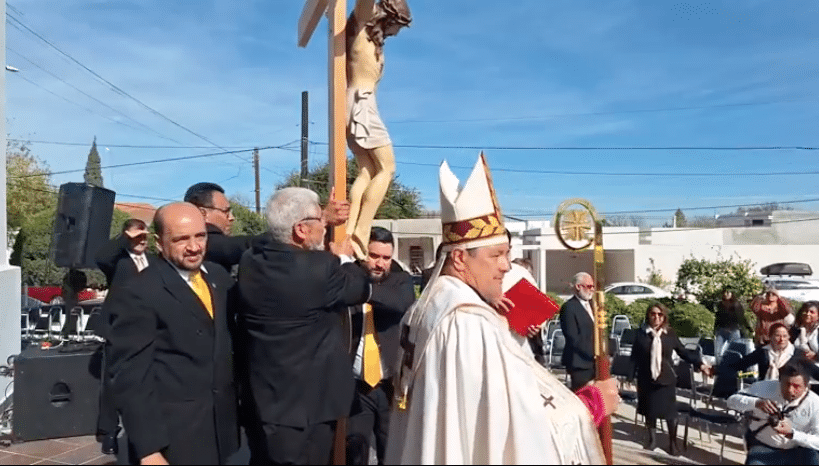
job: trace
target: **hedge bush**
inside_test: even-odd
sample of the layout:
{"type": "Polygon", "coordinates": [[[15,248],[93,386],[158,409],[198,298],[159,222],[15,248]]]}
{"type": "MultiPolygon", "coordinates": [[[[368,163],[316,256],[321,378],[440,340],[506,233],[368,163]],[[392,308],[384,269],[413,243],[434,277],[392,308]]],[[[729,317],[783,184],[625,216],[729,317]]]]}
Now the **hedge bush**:
{"type": "Polygon", "coordinates": [[[713,312],[701,304],[685,302],[680,301],[670,311],[669,320],[669,324],[677,333],[679,337],[713,337],[713,330],[715,317],[713,312]]]}

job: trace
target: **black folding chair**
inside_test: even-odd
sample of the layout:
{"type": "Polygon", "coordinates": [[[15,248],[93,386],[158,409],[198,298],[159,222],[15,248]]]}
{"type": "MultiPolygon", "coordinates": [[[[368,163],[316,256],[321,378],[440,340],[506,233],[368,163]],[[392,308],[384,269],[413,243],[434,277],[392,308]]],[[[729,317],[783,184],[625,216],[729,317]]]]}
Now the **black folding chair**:
{"type": "MultiPolygon", "coordinates": [[[[743,419],[741,414],[728,409],[726,405],[725,409],[715,407],[715,400],[724,400],[739,391],[740,380],[736,371],[727,367],[741,360],[742,355],[734,351],[725,350],[718,368],[705,407],[701,408],[692,407],[689,413],[689,420],[694,419],[706,425],[709,443],[711,439],[710,425],[717,425],[722,427],[722,440],[720,452],[720,464],[724,456],[724,450],[728,429],[734,426],[742,425],[743,419]]],[[[689,424],[687,420],[683,442],[687,442],[689,424]]]]}

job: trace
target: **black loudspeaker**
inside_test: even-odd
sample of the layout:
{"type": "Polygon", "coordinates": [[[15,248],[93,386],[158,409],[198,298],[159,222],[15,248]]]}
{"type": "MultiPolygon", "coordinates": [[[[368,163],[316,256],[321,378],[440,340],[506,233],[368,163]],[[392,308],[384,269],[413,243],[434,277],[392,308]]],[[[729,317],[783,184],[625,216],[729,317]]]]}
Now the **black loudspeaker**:
{"type": "Polygon", "coordinates": [[[98,250],[109,240],[115,195],[114,191],[82,183],[67,183],[60,186],[59,201],[53,232],[53,259],[56,266],[71,268],[96,268],[95,256],[98,250]]]}
{"type": "Polygon", "coordinates": [[[62,349],[42,350],[36,347],[27,349],[14,360],[13,426],[12,430],[15,437],[24,441],[91,435],[96,434],[99,409],[100,375],[102,353],[100,343],[90,348],[85,346],[74,352],[60,352],[62,349]]]}

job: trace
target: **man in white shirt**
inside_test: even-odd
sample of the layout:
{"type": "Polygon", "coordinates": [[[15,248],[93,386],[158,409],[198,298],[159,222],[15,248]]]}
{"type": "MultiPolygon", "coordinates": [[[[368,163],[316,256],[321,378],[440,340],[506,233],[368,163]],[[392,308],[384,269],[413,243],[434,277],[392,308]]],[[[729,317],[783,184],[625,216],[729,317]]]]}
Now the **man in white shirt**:
{"type": "Polygon", "coordinates": [[[746,464],[753,465],[808,464],[815,465],[819,464],[819,396],[808,388],[809,375],[806,368],[799,364],[789,364],[780,369],[779,380],[769,380],[757,382],[744,391],[731,396],[728,400],[728,407],[741,412],[751,413],[752,421],[746,434],[748,449],[746,464]]]}

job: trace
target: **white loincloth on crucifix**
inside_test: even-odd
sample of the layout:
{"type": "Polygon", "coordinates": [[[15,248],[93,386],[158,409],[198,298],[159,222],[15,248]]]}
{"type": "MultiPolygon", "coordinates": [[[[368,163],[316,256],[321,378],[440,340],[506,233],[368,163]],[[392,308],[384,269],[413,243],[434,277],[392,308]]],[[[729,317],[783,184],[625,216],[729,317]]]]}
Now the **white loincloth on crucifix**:
{"type": "Polygon", "coordinates": [[[411,14],[404,0],[357,0],[346,25],[339,26],[345,3],[340,0],[308,0],[300,22],[299,44],[305,46],[325,9],[331,14],[331,59],[332,69],[330,74],[331,166],[335,187],[342,179],[338,171],[346,171],[346,155],[340,145],[341,124],[345,124],[346,140],[358,163],[359,171],[350,189],[350,215],[344,233],[351,238],[356,256],[360,259],[365,257],[372,222],[387,193],[395,171],[395,160],[392,144],[386,126],[379,115],[376,99],[377,86],[383,74],[384,64],[383,45],[386,38],[397,34],[400,29],[411,24],[411,14]],[[345,85],[343,103],[346,112],[342,115],[342,84],[345,85]],[[341,59],[345,60],[345,71],[338,70],[341,59]]]}
{"type": "MultiPolygon", "coordinates": [[[[489,306],[475,288],[448,272],[439,276],[446,259],[441,258],[422,297],[403,319],[399,374],[395,382],[396,398],[390,422],[386,462],[390,464],[601,464],[605,461],[592,416],[583,402],[527,352],[509,328],[506,319],[489,306]]],[[[458,190],[458,180],[444,162],[440,172],[441,202],[445,257],[456,249],[477,249],[496,246],[508,241],[485,160],[482,156],[462,190],[458,190]]]]}

